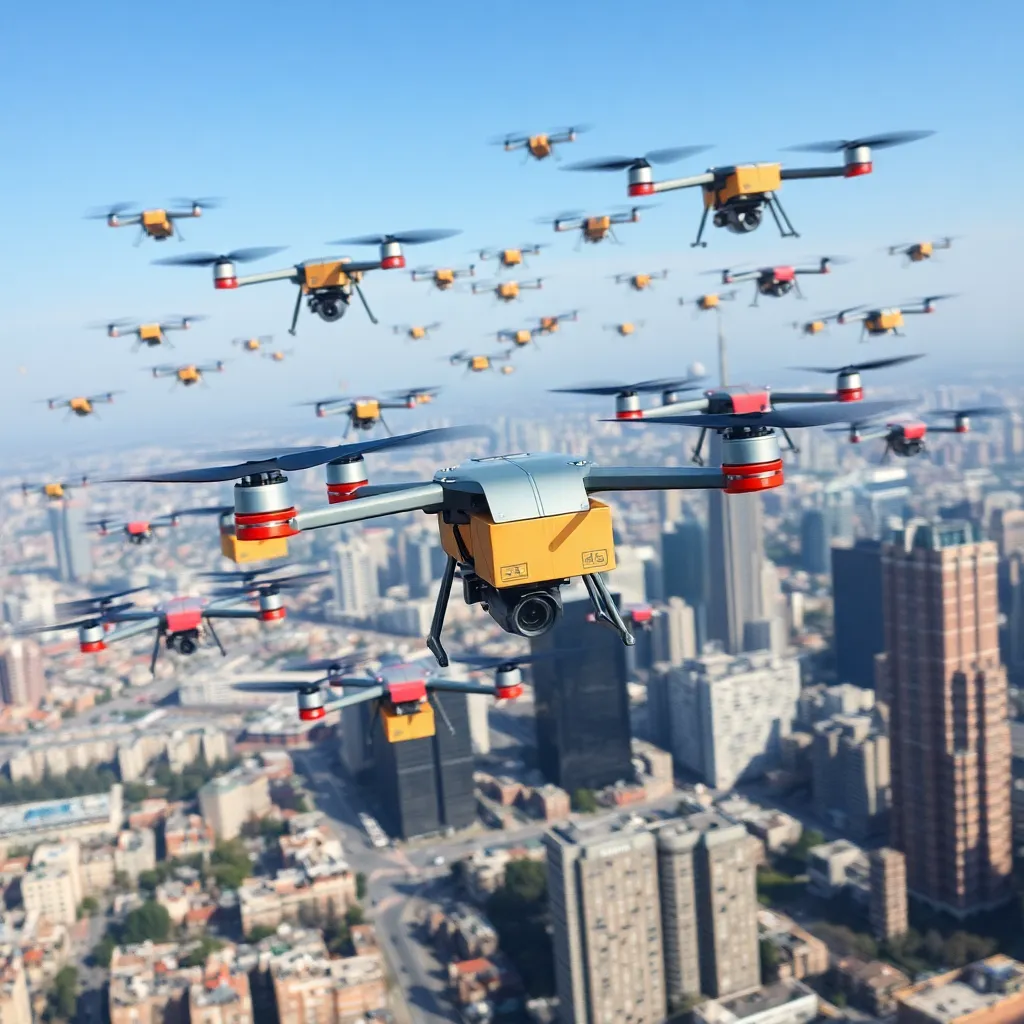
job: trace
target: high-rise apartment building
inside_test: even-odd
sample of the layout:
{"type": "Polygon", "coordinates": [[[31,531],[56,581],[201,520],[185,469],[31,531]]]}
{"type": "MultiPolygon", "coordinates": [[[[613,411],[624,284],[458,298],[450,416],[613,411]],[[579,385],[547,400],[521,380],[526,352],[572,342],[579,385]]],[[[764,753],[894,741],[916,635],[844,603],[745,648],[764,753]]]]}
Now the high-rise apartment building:
{"type": "Polygon", "coordinates": [[[92,572],[92,561],[88,530],[86,524],[86,507],[81,501],[74,499],[66,499],[59,501],[52,501],[47,505],[56,558],[58,578],[65,582],[77,582],[88,578],[92,572]]]}
{"type": "Polygon", "coordinates": [[[665,598],[680,597],[694,608],[703,608],[707,601],[707,534],[702,524],[694,518],[666,523],[661,539],[662,554],[663,591],[665,598]]]}
{"type": "Polygon", "coordinates": [[[378,602],[380,597],[377,563],[377,559],[371,547],[363,537],[357,535],[347,540],[334,545],[331,550],[331,560],[336,603],[339,611],[343,616],[364,617],[370,613],[378,602]]]}
{"type": "Polygon", "coordinates": [[[571,793],[579,789],[598,789],[631,776],[631,736],[626,671],[626,649],[617,634],[588,620],[592,610],[588,598],[566,599],[562,619],[550,632],[531,641],[533,653],[562,652],[543,659],[532,666],[539,766],[546,779],[571,793]]]}
{"type": "Polygon", "coordinates": [[[999,658],[996,588],[997,554],[995,543],[980,541],[968,522],[911,520],[882,550],[886,650],[879,662],[878,695],[889,711],[892,771],[891,844],[905,854],[909,892],[959,917],[1000,904],[1010,896],[1011,852],[1011,759],[1006,676],[999,658]]]}
{"type": "Polygon", "coordinates": [[[726,791],[742,778],[755,777],[780,766],[782,738],[789,734],[796,715],[800,686],[800,673],[798,660],[761,652],[738,656],[711,651],[672,670],[668,683],[672,752],[677,763],[699,774],[708,785],[726,791]]]}
{"type": "Polygon", "coordinates": [[[616,1021],[634,1024],[661,1024],[666,1014],[661,917],[659,909],[657,856],[654,836],[647,829],[617,829],[606,822],[559,825],[546,834],[549,907],[552,915],[555,975],[561,1024],[603,1024],[616,1021]]]}
{"type": "Polygon", "coordinates": [[[831,540],[826,512],[824,508],[806,508],[802,514],[800,524],[800,547],[801,567],[808,573],[820,575],[829,572],[830,560],[829,556],[831,540]]]}
{"type": "Polygon", "coordinates": [[[46,689],[40,645],[31,639],[10,639],[0,642],[0,695],[5,704],[37,707],[45,695],[46,689]]]}
{"type": "Polygon", "coordinates": [[[908,913],[906,863],[904,855],[896,849],[885,847],[873,851],[869,854],[870,880],[869,915],[873,933],[878,941],[884,941],[906,933],[908,929],[908,913]]]}
{"type": "Polygon", "coordinates": [[[476,804],[473,787],[473,754],[467,695],[451,691],[434,693],[433,699],[443,712],[437,715],[435,736],[390,744],[384,737],[382,724],[373,733],[372,746],[376,793],[380,808],[381,823],[391,835],[404,839],[469,826],[476,818],[476,804]]]}
{"type": "Polygon", "coordinates": [[[0,948],[0,1020],[5,1024],[32,1024],[33,1017],[29,991],[21,952],[15,943],[4,943],[0,948]]]}
{"type": "Polygon", "coordinates": [[[710,811],[669,822],[656,829],[666,988],[669,1006],[678,1006],[684,997],[702,994],[722,998],[757,989],[761,983],[757,917],[756,869],[760,854],[759,842],[741,825],[710,811]]]}
{"type": "Polygon", "coordinates": [[[851,547],[832,547],[831,554],[834,612],[834,644],[837,676],[840,681],[852,683],[860,687],[873,688],[875,680],[874,658],[885,648],[883,624],[881,542],[862,538],[851,547]]]}

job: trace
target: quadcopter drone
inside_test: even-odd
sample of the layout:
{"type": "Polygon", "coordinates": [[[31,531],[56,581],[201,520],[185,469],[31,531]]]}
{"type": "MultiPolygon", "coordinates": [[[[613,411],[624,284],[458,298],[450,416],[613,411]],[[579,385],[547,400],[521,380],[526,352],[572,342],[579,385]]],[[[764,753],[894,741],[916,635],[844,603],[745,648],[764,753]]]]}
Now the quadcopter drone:
{"type": "Polygon", "coordinates": [[[527,290],[541,290],[543,286],[543,278],[538,278],[532,281],[524,281],[490,282],[479,285],[474,281],[471,288],[473,294],[492,294],[500,301],[508,303],[521,299],[521,292],[527,290]]]}
{"type": "Polygon", "coordinates": [[[509,363],[511,351],[504,351],[487,355],[467,353],[464,349],[446,358],[452,366],[464,365],[467,373],[477,373],[496,370],[505,375],[513,373],[515,368],[509,363]]]}
{"type": "Polygon", "coordinates": [[[900,330],[904,325],[904,316],[930,314],[934,312],[936,302],[955,297],[952,295],[937,295],[923,298],[913,303],[899,306],[873,308],[864,306],[854,307],[843,310],[824,319],[833,319],[838,324],[861,323],[860,341],[864,341],[869,337],[878,337],[888,335],[903,336],[900,330]]]}
{"type": "Polygon", "coordinates": [[[47,405],[50,410],[65,408],[69,416],[85,417],[97,414],[96,405],[101,404],[113,404],[114,395],[124,393],[120,391],[108,391],[103,393],[87,396],[79,396],[68,398],[57,397],[39,400],[47,405]]]}
{"type": "Polygon", "coordinates": [[[589,125],[576,125],[535,134],[515,132],[493,138],[490,144],[501,145],[506,152],[524,150],[527,159],[531,158],[540,161],[556,155],[554,147],[576,141],[578,135],[589,130],[589,125]]]}
{"type": "Polygon", "coordinates": [[[313,406],[317,417],[322,418],[337,415],[344,415],[349,419],[343,437],[347,437],[350,430],[361,431],[370,431],[379,423],[390,437],[392,433],[383,416],[383,409],[413,409],[422,404],[430,404],[440,391],[439,387],[431,386],[391,392],[387,398],[339,396],[302,403],[307,406],[313,406]]]}
{"type": "Polygon", "coordinates": [[[406,336],[407,340],[416,341],[428,339],[432,331],[439,329],[442,325],[439,321],[430,324],[418,325],[396,325],[392,327],[393,334],[406,336]]]}
{"type": "Polygon", "coordinates": [[[847,427],[829,429],[834,433],[847,433],[850,444],[858,444],[865,440],[880,439],[884,440],[884,449],[880,461],[885,464],[891,455],[904,458],[913,457],[927,452],[926,440],[927,434],[967,434],[970,430],[971,418],[999,416],[1006,415],[1008,410],[1004,407],[976,407],[957,410],[934,410],[926,415],[952,418],[952,423],[930,424],[920,421],[903,421],[883,423],[873,422],[868,416],[849,423],[847,427]]]}
{"type": "Polygon", "coordinates": [[[285,269],[238,277],[236,264],[261,259],[280,251],[280,246],[238,250],[224,254],[200,253],[154,261],[162,265],[197,266],[212,266],[215,289],[231,289],[286,279],[299,287],[288,333],[295,336],[303,298],[306,298],[309,311],[327,322],[335,322],[343,317],[356,293],[372,323],[377,323],[360,286],[364,273],[379,269],[403,269],[406,263],[401,246],[422,244],[454,236],[460,232],[445,230],[421,230],[393,234],[361,236],[327,243],[333,245],[377,245],[381,257],[375,261],[353,262],[349,257],[304,262],[285,269]]]}
{"type": "Polygon", "coordinates": [[[537,326],[541,333],[547,335],[553,334],[557,332],[562,322],[577,322],[579,310],[574,310],[569,312],[553,316],[544,316],[536,319],[537,326]]]}
{"type": "Polygon", "coordinates": [[[179,524],[174,514],[149,520],[125,520],[113,517],[101,517],[87,521],[87,525],[98,530],[99,536],[106,538],[120,532],[126,539],[129,545],[140,546],[155,540],[155,531],[173,527],[179,524]]]}
{"type": "Polygon", "coordinates": [[[542,249],[548,246],[541,244],[522,245],[518,248],[494,248],[479,250],[478,255],[481,260],[495,259],[498,263],[498,272],[505,269],[510,269],[521,266],[526,267],[525,257],[540,255],[542,249]]]}
{"type": "Polygon", "coordinates": [[[603,325],[603,329],[615,332],[621,337],[627,337],[632,335],[639,329],[645,327],[645,321],[640,320],[636,321],[628,321],[619,323],[603,325]]]}
{"type": "Polygon", "coordinates": [[[756,307],[760,296],[779,298],[792,292],[799,298],[804,299],[798,278],[804,275],[825,275],[831,273],[831,265],[839,265],[846,262],[842,257],[821,257],[817,265],[802,267],[787,265],[769,266],[748,270],[736,270],[725,268],[718,270],[704,271],[705,274],[720,274],[723,285],[750,281],[754,282],[754,295],[751,305],[756,307]]]}
{"type": "Polygon", "coordinates": [[[224,371],[225,365],[223,361],[219,360],[209,364],[183,364],[178,366],[167,364],[159,365],[147,368],[154,378],[174,378],[174,383],[188,388],[204,382],[204,374],[224,371]]]}
{"type": "Polygon", "coordinates": [[[511,344],[518,348],[524,348],[532,344],[536,345],[536,338],[544,333],[540,327],[534,328],[500,329],[493,333],[497,341],[511,344]]]}
{"type": "Polygon", "coordinates": [[[679,298],[679,304],[684,306],[691,302],[694,306],[694,317],[703,312],[720,312],[721,303],[725,302],[734,301],[738,294],[736,289],[720,293],[707,293],[691,300],[679,298]]]}
{"type": "Polygon", "coordinates": [[[904,243],[888,247],[888,255],[899,255],[904,257],[904,266],[922,262],[932,259],[937,251],[951,249],[954,237],[949,236],[935,241],[922,241],[911,243],[904,243]]]}
{"type": "Polygon", "coordinates": [[[666,279],[668,275],[668,269],[656,272],[637,274],[620,274],[614,275],[613,280],[617,283],[625,283],[633,290],[639,292],[650,289],[653,281],[666,279]]]}
{"type": "Polygon", "coordinates": [[[185,208],[178,210],[159,208],[142,209],[135,213],[127,212],[137,205],[130,202],[116,203],[106,209],[99,209],[87,215],[87,219],[105,220],[108,226],[113,228],[136,225],[140,226],[140,232],[134,244],[138,245],[146,236],[156,241],[163,241],[176,234],[179,240],[184,240],[176,222],[184,218],[199,218],[204,210],[218,208],[220,200],[212,197],[200,198],[179,198],[172,200],[172,204],[185,208]]]}
{"type": "Polygon", "coordinates": [[[640,219],[640,211],[651,207],[644,205],[637,205],[624,210],[607,214],[588,215],[580,211],[566,211],[551,217],[539,219],[538,223],[552,223],[556,232],[580,231],[580,237],[577,243],[594,244],[610,239],[617,244],[620,244],[614,230],[614,226],[632,223],[638,223],[640,219]]]}
{"type": "Polygon", "coordinates": [[[444,292],[452,289],[456,281],[461,278],[475,276],[475,267],[471,265],[467,268],[460,269],[450,268],[421,268],[411,271],[411,277],[414,282],[429,281],[436,290],[444,292]]]}
{"type": "Polygon", "coordinates": [[[853,178],[873,172],[873,149],[888,148],[926,138],[934,133],[927,131],[903,131],[850,140],[836,140],[789,148],[793,151],[843,154],[843,164],[808,168],[787,168],[778,162],[711,167],[704,173],[678,179],[655,182],[652,165],[675,162],[698,154],[710,148],[706,146],[679,147],[653,151],[638,157],[611,157],[585,161],[567,166],[567,170],[628,172],[628,196],[639,197],[673,190],[700,187],[703,197],[703,210],[694,247],[707,245],[702,239],[709,213],[713,213],[713,225],[743,235],[756,230],[761,224],[765,209],[769,211],[782,237],[799,237],[781,205],[777,193],[784,181],[833,177],[853,178]]]}
{"type": "Polygon", "coordinates": [[[295,349],[291,349],[275,350],[262,353],[262,357],[278,363],[283,362],[288,357],[294,355],[295,349]]]}
{"type": "Polygon", "coordinates": [[[258,353],[266,346],[272,343],[273,339],[273,335],[264,335],[255,337],[237,337],[232,340],[231,344],[240,347],[243,351],[253,353],[258,353]]]}
{"type": "Polygon", "coordinates": [[[157,322],[139,322],[128,319],[118,319],[107,322],[90,324],[91,327],[103,329],[111,339],[130,335],[134,337],[132,352],[136,351],[143,345],[149,348],[165,345],[174,348],[168,336],[171,331],[189,330],[193,324],[208,318],[200,315],[188,315],[190,316],[173,317],[157,322]]]}
{"type": "Polygon", "coordinates": [[[834,318],[836,314],[820,314],[810,320],[801,322],[797,321],[792,322],[791,326],[804,334],[812,337],[827,330],[830,319],[834,318]]]}
{"type": "Polygon", "coordinates": [[[87,476],[82,476],[76,483],[60,482],[32,483],[24,482],[20,485],[23,497],[27,497],[33,492],[38,493],[53,501],[61,500],[69,496],[69,492],[74,489],[87,487],[89,482],[87,476]]]}

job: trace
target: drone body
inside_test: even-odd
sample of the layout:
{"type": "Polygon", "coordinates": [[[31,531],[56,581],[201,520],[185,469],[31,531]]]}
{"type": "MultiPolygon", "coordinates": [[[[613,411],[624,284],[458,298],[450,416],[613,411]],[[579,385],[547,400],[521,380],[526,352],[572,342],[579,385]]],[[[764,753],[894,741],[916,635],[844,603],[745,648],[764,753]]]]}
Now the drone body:
{"type": "Polygon", "coordinates": [[[615,283],[623,283],[628,285],[630,289],[640,292],[650,289],[653,281],[666,279],[668,275],[668,270],[664,270],[657,272],[634,274],[619,274],[614,276],[615,283]]]}
{"type": "Polygon", "coordinates": [[[861,341],[865,340],[869,337],[879,337],[891,334],[901,336],[901,329],[905,323],[905,316],[930,314],[934,312],[936,302],[953,297],[949,295],[938,295],[926,297],[914,303],[897,306],[872,308],[868,307],[855,307],[843,310],[830,317],[841,325],[860,322],[861,326],[861,341]]]}
{"type": "Polygon", "coordinates": [[[467,268],[460,269],[452,268],[421,268],[411,271],[411,277],[414,282],[423,281],[429,281],[435,289],[442,292],[452,290],[457,279],[475,276],[475,267],[471,265],[467,268]]]}
{"type": "Polygon", "coordinates": [[[97,412],[96,406],[100,404],[113,404],[114,396],[121,392],[110,391],[89,396],[77,396],[69,398],[50,398],[44,400],[50,410],[65,408],[68,414],[81,418],[93,415],[97,412]]]}
{"type": "Polygon", "coordinates": [[[579,231],[580,241],[586,244],[596,244],[608,239],[618,242],[614,230],[614,226],[639,222],[640,218],[639,211],[645,207],[636,206],[627,210],[610,214],[589,215],[574,213],[560,214],[553,219],[553,228],[557,232],[579,231]]]}
{"type": "Polygon", "coordinates": [[[951,249],[953,237],[946,237],[935,241],[923,241],[906,244],[902,244],[889,247],[888,251],[890,255],[900,255],[904,258],[906,266],[931,260],[937,251],[951,249]]]}
{"type": "Polygon", "coordinates": [[[523,291],[528,290],[541,290],[543,286],[543,279],[539,278],[532,281],[508,281],[493,283],[485,283],[478,286],[475,281],[472,286],[472,294],[483,294],[492,293],[497,300],[508,303],[519,300],[523,291]]]}
{"type": "Polygon", "coordinates": [[[628,337],[634,334],[637,330],[642,328],[646,323],[642,320],[636,321],[629,321],[613,324],[605,324],[603,329],[612,331],[622,337],[628,337]]]}
{"type": "Polygon", "coordinates": [[[124,319],[114,320],[104,323],[91,325],[104,329],[109,337],[114,338],[133,336],[133,351],[143,346],[150,348],[166,345],[173,348],[168,334],[175,331],[188,331],[194,323],[204,320],[204,316],[193,315],[189,316],[170,318],[162,321],[140,322],[124,319]]]}
{"type": "Polygon", "coordinates": [[[389,436],[391,432],[383,416],[383,410],[398,409],[413,409],[420,405],[432,402],[440,389],[432,386],[391,392],[386,398],[341,396],[317,400],[304,404],[313,406],[317,417],[322,418],[342,414],[349,419],[343,436],[347,437],[350,430],[369,432],[379,423],[389,436]]]}
{"type": "Polygon", "coordinates": [[[80,487],[88,487],[88,478],[84,476],[74,483],[53,481],[40,484],[23,482],[21,486],[22,493],[25,498],[32,492],[39,493],[51,501],[58,501],[70,496],[71,491],[80,487]]]}
{"type": "Polygon", "coordinates": [[[451,355],[448,360],[451,365],[464,365],[467,373],[478,373],[497,370],[506,375],[514,372],[514,368],[509,364],[510,352],[506,351],[488,355],[482,354],[471,354],[463,351],[451,355]]]}
{"type": "Polygon", "coordinates": [[[506,152],[523,150],[527,158],[542,161],[555,155],[555,147],[576,141],[579,134],[589,130],[588,125],[577,125],[534,134],[513,132],[493,139],[492,144],[501,145],[506,152]]]}
{"type": "Polygon", "coordinates": [[[534,256],[539,255],[544,246],[539,244],[525,245],[518,248],[496,248],[479,250],[479,259],[484,260],[495,259],[498,264],[498,270],[514,269],[521,266],[526,267],[526,255],[534,256]]]}
{"type": "Polygon", "coordinates": [[[224,362],[219,360],[210,364],[204,364],[160,365],[148,368],[154,378],[173,378],[175,383],[187,388],[203,383],[205,374],[224,371],[224,362]]]}
{"type": "Polygon", "coordinates": [[[140,229],[136,244],[148,237],[156,242],[164,241],[176,234],[181,241],[182,237],[175,222],[185,218],[199,218],[206,209],[216,208],[220,201],[211,197],[200,199],[175,199],[174,204],[184,209],[156,208],[142,209],[137,212],[129,212],[135,204],[129,203],[121,203],[115,204],[105,211],[98,211],[86,216],[90,219],[102,219],[112,228],[138,225],[140,229]]]}
{"type": "Polygon", "coordinates": [[[715,274],[720,273],[723,284],[754,282],[754,296],[751,305],[756,307],[760,296],[779,298],[792,293],[800,298],[804,297],[799,284],[799,277],[807,275],[825,275],[831,273],[831,266],[846,261],[836,257],[821,257],[817,264],[809,266],[777,265],[741,271],[727,269],[706,272],[715,274]]]}
{"type": "Polygon", "coordinates": [[[103,517],[89,521],[88,525],[97,528],[99,535],[105,538],[111,536],[113,532],[119,532],[124,536],[128,544],[134,546],[139,546],[150,543],[155,539],[156,531],[177,525],[177,520],[172,516],[149,520],[121,520],[103,517]]]}
{"type": "Polygon", "coordinates": [[[408,340],[415,341],[423,340],[429,337],[431,333],[441,327],[441,322],[434,322],[434,323],[419,325],[396,325],[392,327],[393,333],[404,335],[408,340]]]}
{"type": "Polygon", "coordinates": [[[541,334],[550,335],[557,332],[562,322],[574,322],[578,320],[578,310],[574,310],[569,312],[553,316],[544,316],[537,319],[536,323],[541,334]]]}
{"type": "Polygon", "coordinates": [[[232,340],[232,344],[241,348],[244,352],[253,353],[259,353],[262,349],[273,341],[273,335],[262,335],[264,336],[246,337],[237,337],[232,340]]]}

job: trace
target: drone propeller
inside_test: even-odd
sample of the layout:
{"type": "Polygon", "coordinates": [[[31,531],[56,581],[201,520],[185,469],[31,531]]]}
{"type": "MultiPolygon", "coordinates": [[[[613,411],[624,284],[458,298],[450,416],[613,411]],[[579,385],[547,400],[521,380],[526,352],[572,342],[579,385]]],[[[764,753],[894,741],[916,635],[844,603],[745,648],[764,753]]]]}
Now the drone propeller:
{"type": "Polygon", "coordinates": [[[711,149],[708,145],[676,147],[650,151],[642,156],[635,157],[617,156],[586,160],[567,165],[563,170],[584,171],[618,171],[630,168],[653,164],[662,164],[673,163],[711,149]]]}
{"type": "Polygon", "coordinates": [[[650,393],[668,391],[694,390],[704,377],[675,378],[653,379],[635,383],[597,383],[550,390],[555,393],[565,393],[590,395],[613,396],[625,392],[650,393]]]}
{"type": "Polygon", "coordinates": [[[883,149],[920,140],[935,134],[935,131],[902,131],[900,132],[885,133],[852,140],[831,140],[787,147],[786,151],[799,152],[830,153],[863,147],[869,147],[873,149],[883,149]]]}
{"type": "Polygon", "coordinates": [[[171,200],[171,204],[201,209],[215,209],[222,205],[224,201],[222,197],[198,197],[194,198],[186,197],[176,197],[171,200]]]}
{"type": "MultiPolygon", "coordinates": [[[[90,612],[103,612],[108,610],[122,598],[148,589],[148,587],[142,586],[60,603],[55,606],[55,610],[62,614],[73,615],[86,614],[90,612]]],[[[130,607],[132,602],[127,602],[122,608],[130,607]]]]}
{"type": "MultiPolygon", "coordinates": [[[[728,413],[716,414],[700,413],[658,417],[650,420],[618,421],[613,422],[646,422],[693,426],[711,429],[724,429],[734,427],[777,427],[786,429],[817,426],[841,422],[848,422],[849,412],[840,407],[845,403],[823,403],[792,410],[772,409],[762,413],[728,413]]],[[[868,419],[885,413],[900,406],[901,402],[859,402],[858,414],[861,419],[868,419]]]]}
{"type": "Polygon", "coordinates": [[[329,447],[317,446],[270,455],[266,458],[229,465],[118,479],[110,482],[187,482],[200,483],[219,482],[261,474],[305,470],[339,459],[355,458],[373,452],[395,448],[417,446],[481,436],[490,432],[485,428],[470,426],[428,429],[408,434],[380,438],[329,447]]]}
{"type": "Polygon", "coordinates": [[[116,216],[139,206],[134,202],[119,202],[106,207],[96,207],[92,211],[85,215],[85,219],[90,219],[105,220],[112,216],[116,216]]]}
{"type": "Polygon", "coordinates": [[[328,570],[316,570],[312,571],[263,580],[238,580],[238,586],[234,588],[230,587],[221,587],[213,591],[213,596],[220,597],[227,597],[256,592],[276,593],[282,590],[297,590],[302,589],[314,581],[329,575],[328,570]]]}
{"type": "Polygon", "coordinates": [[[961,417],[972,418],[980,416],[999,416],[1008,415],[1011,410],[1002,406],[982,406],[978,407],[950,410],[930,410],[924,415],[950,417],[954,418],[961,417]]]}
{"type": "Polygon", "coordinates": [[[568,653],[578,653],[578,649],[556,649],[547,651],[508,656],[494,656],[474,654],[451,655],[450,660],[457,663],[464,664],[483,670],[504,667],[515,667],[547,659],[568,653]]]}
{"type": "Polygon", "coordinates": [[[578,134],[582,134],[591,131],[594,126],[590,123],[581,123],[549,129],[545,134],[552,135],[565,133],[578,134]]]}
{"type": "Polygon", "coordinates": [[[923,354],[910,354],[906,355],[872,360],[859,363],[830,368],[803,366],[789,368],[795,371],[802,371],[829,374],[835,374],[849,372],[858,372],[886,368],[903,364],[923,357],[923,354]]]}
{"type": "Polygon", "coordinates": [[[203,252],[169,257],[152,261],[156,265],[179,266],[211,266],[219,262],[225,262],[244,263],[256,261],[282,251],[288,247],[274,246],[244,248],[221,254],[203,252]]]}
{"type": "Polygon", "coordinates": [[[366,235],[336,240],[326,244],[333,245],[385,245],[393,242],[409,245],[423,244],[452,237],[462,232],[458,230],[440,229],[421,229],[391,234],[373,235],[366,235]]]}

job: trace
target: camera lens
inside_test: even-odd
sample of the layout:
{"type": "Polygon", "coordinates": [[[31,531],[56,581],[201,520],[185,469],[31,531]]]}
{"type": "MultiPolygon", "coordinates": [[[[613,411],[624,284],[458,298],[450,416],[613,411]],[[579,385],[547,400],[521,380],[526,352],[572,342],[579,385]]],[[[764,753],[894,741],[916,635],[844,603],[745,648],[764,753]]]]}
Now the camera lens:
{"type": "Polygon", "coordinates": [[[532,594],[523,598],[516,606],[512,615],[512,623],[520,635],[529,637],[542,635],[552,628],[558,616],[558,606],[552,598],[545,594],[532,594]]]}
{"type": "Polygon", "coordinates": [[[189,655],[195,652],[196,648],[196,642],[190,637],[184,636],[179,639],[179,650],[181,654],[189,655]]]}

